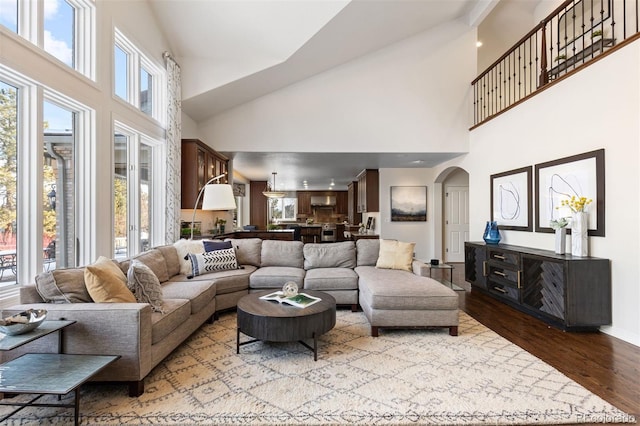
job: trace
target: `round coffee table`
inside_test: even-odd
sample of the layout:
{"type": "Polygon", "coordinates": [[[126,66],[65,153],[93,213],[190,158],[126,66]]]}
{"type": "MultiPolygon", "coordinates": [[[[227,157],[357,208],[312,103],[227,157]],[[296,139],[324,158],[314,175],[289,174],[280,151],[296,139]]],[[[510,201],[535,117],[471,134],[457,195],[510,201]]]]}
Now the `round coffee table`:
{"type": "Polygon", "coordinates": [[[314,360],[317,360],[317,337],[332,329],[336,322],[336,301],[331,295],[318,291],[304,290],[300,292],[323,299],[321,301],[303,308],[296,307],[274,301],[260,300],[261,296],[271,293],[277,290],[271,290],[255,293],[251,293],[241,298],[237,304],[237,353],[239,354],[240,346],[258,341],[285,342],[292,342],[297,341],[314,353],[314,360]],[[240,343],[240,332],[255,339],[240,343]],[[307,344],[303,339],[313,339],[313,347],[307,344]]]}

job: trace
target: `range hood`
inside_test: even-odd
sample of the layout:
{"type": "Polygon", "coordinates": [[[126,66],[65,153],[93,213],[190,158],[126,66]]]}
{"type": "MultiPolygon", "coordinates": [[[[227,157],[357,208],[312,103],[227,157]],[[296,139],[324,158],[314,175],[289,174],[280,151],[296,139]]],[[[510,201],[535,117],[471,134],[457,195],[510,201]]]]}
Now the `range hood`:
{"type": "Polygon", "coordinates": [[[312,196],[311,197],[311,206],[335,206],[336,204],[336,196],[329,195],[325,196],[318,196],[314,195],[312,196]]]}

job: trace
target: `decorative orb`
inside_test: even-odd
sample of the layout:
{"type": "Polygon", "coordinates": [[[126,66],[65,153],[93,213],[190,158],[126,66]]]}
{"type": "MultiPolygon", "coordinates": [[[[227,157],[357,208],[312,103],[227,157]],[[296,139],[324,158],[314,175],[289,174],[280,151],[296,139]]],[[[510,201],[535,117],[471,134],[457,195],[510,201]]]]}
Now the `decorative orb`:
{"type": "Polygon", "coordinates": [[[289,281],[284,284],[282,291],[283,291],[283,295],[286,297],[294,296],[298,294],[298,287],[296,283],[292,281],[289,281]]]}

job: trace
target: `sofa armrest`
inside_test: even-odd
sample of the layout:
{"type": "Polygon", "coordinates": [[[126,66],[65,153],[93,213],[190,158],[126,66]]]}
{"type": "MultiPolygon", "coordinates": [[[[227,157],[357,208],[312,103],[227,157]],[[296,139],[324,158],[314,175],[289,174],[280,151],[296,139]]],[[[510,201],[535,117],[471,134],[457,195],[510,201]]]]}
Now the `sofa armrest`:
{"type": "Polygon", "coordinates": [[[413,259],[412,264],[412,270],[415,275],[426,277],[429,277],[429,268],[424,261],[419,260],[417,259],[413,259]]]}
{"type": "MultiPolygon", "coordinates": [[[[145,303],[84,303],[62,304],[39,303],[18,305],[2,310],[3,317],[29,309],[47,309],[47,320],[63,319],[76,321],[76,323],[64,329],[63,338],[63,349],[65,353],[82,354],[117,355],[122,356],[113,366],[121,380],[141,380],[152,368],[151,350],[152,340],[152,310],[150,305],[145,303]]],[[[29,352],[57,352],[57,345],[52,344],[52,339],[42,338],[24,346],[29,352]]]]}

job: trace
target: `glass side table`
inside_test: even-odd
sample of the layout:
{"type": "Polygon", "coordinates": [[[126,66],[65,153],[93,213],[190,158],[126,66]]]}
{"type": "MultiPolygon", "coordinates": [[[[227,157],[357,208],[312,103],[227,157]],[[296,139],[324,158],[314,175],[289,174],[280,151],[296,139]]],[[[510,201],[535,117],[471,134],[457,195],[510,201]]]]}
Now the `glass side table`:
{"type": "Polygon", "coordinates": [[[0,332],[0,351],[9,351],[47,335],[55,332],[59,332],[58,337],[58,354],[63,352],[62,344],[63,340],[62,337],[63,329],[75,323],[75,320],[45,320],[38,328],[26,333],[18,335],[6,335],[0,332]]]}
{"type": "Polygon", "coordinates": [[[442,279],[433,278],[442,284],[456,291],[464,291],[463,288],[453,283],[453,274],[454,266],[450,264],[442,263],[437,264],[439,265],[432,265],[431,263],[425,262],[425,264],[429,270],[429,277],[432,278],[432,271],[435,270],[443,270],[441,271],[449,270],[449,274],[450,276],[448,282],[444,277],[444,273],[442,279]]]}

